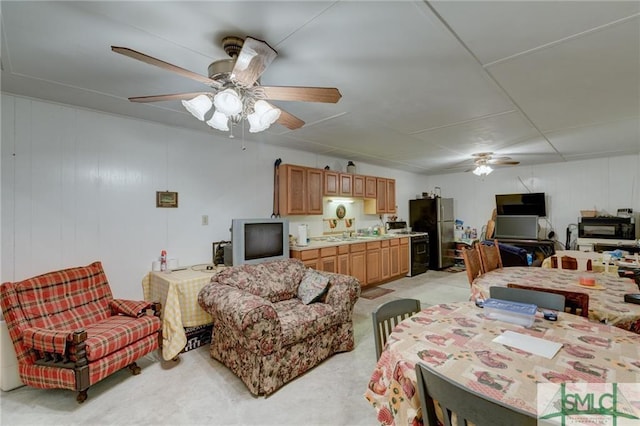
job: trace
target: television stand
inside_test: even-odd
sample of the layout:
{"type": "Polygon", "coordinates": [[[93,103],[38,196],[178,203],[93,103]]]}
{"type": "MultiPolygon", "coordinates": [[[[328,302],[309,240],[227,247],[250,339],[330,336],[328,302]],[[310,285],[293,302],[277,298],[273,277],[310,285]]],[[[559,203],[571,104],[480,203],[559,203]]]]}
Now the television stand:
{"type": "Polygon", "coordinates": [[[540,265],[544,259],[555,254],[555,241],[546,239],[519,239],[497,238],[499,244],[501,243],[525,249],[528,253],[532,253],[534,261],[533,265],[540,265]]]}

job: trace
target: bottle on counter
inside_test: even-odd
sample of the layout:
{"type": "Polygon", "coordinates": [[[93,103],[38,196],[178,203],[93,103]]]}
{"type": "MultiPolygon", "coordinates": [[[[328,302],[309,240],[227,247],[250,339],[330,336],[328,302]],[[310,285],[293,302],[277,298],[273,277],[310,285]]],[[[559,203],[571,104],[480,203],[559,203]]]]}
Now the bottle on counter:
{"type": "Polygon", "coordinates": [[[166,250],[162,250],[161,252],[160,261],[160,270],[162,271],[166,271],[167,269],[167,254],[166,250]]]}

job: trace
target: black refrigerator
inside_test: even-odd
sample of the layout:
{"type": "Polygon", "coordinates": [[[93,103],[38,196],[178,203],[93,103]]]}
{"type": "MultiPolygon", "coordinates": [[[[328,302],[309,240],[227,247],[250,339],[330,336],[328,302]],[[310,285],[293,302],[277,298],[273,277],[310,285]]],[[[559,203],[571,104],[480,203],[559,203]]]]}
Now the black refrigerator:
{"type": "Polygon", "coordinates": [[[454,231],[455,223],[453,209],[453,198],[446,198],[437,197],[433,198],[418,199],[409,201],[409,211],[410,225],[415,232],[427,232],[429,235],[429,240],[430,258],[429,269],[436,270],[446,268],[454,265],[455,246],[454,231]]]}

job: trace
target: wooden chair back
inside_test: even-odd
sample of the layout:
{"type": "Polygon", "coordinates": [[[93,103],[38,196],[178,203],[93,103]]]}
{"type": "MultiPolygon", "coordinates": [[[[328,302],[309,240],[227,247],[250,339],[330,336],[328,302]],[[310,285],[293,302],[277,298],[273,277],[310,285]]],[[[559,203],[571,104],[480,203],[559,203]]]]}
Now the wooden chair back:
{"type": "Polygon", "coordinates": [[[498,240],[496,238],[491,245],[483,243],[478,244],[478,249],[479,249],[483,273],[486,273],[495,269],[503,268],[503,265],[499,248],[498,240]]]}
{"type": "MultiPolygon", "coordinates": [[[[579,260],[574,257],[563,255],[561,257],[561,261],[562,269],[573,270],[579,270],[578,261],[579,260]]],[[[551,256],[551,264],[552,268],[558,268],[558,260],[556,255],[551,256]]],[[[586,270],[591,271],[592,269],[592,260],[587,258],[586,265],[586,270]]]]}
{"type": "Polygon", "coordinates": [[[543,288],[509,283],[508,288],[514,288],[530,290],[545,292],[563,295],[565,299],[564,311],[575,315],[579,315],[588,319],[589,305],[589,295],[585,293],[564,290],[543,288]]]}
{"type": "Polygon", "coordinates": [[[496,400],[490,399],[456,383],[440,374],[437,370],[432,370],[424,364],[417,362],[415,367],[418,391],[421,405],[424,425],[435,426],[440,424],[436,412],[436,403],[440,406],[444,425],[452,425],[452,414],[456,413],[458,426],[472,423],[476,425],[509,426],[532,426],[537,425],[537,418],[533,415],[518,411],[496,400]]]}
{"type": "Polygon", "coordinates": [[[375,349],[376,351],[376,359],[379,359],[386,342],[389,335],[398,323],[421,310],[420,300],[405,298],[390,301],[382,304],[375,309],[372,313],[375,349]]]}
{"type": "Polygon", "coordinates": [[[469,283],[471,286],[475,279],[483,273],[481,260],[480,257],[480,253],[477,247],[466,247],[462,249],[462,254],[469,283]]]}
{"type": "Polygon", "coordinates": [[[524,303],[529,303],[534,304],[541,308],[551,309],[557,311],[564,311],[565,303],[565,296],[548,292],[526,289],[508,287],[492,286],[490,289],[490,297],[492,298],[524,303]]]}

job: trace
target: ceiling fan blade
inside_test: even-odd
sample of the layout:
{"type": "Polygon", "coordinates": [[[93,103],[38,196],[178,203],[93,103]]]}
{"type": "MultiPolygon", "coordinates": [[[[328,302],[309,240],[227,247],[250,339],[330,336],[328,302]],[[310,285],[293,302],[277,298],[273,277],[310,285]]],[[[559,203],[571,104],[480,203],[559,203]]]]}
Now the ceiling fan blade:
{"type": "Polygon", "coordinates": [[[199,95],[208,94],[212,92],[191,92],[189,93],[170,94],[162,95],[143,96],[137,97],[132,97],[128,98],[131,102],[144,103],[163,101],[167,101],[187,99],[191,99],[199,95]]]}
{"type": "Polygon", "coordinates": [[[281,113],[279,119],[278,117],[277,123],[281,124],[291,130],[294,130],[302,127],[305,123],[305,122],[289,113],[281,109],[280,108],[281,113]]]}
{"type": "Polygon", "coordinates": [[[251,37],[246,37],[235,64],[231,74],[232,79],[248,87],[252,86],[262,74],[270,63],[275,59],[278,53],[265,42],[251,37]]]}
{"type": "Polygon", "coordinates": [[[132,49],[123,47],[111,46],[112,51],[160,68],[176,73],[182,76],[202,83],[215,88],[220,88],[221,84],[215,80],[211,79],[208,77],[195,73],[167,62],[157,59],[132,49]]]}
{"type": "Polygon", "coordinates": [[[342,96],[337,88],[313,87],[296,87],[290,86],[286,87],[272,86],[260,86],[256,89],[263,91],[266,99],[272,100],[291,101],[319,102],[328,103],[335,103],[339,101],[342,96]]]}
{"type": "Polygon", "coordinates": [[[521,163],[518,161],[509,161],[495,160],[491,160],[486,163],[493,165],[516,165],[521,163]]]}

